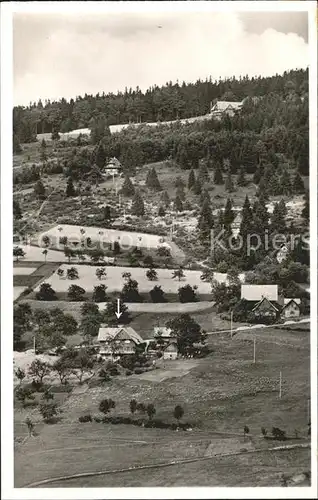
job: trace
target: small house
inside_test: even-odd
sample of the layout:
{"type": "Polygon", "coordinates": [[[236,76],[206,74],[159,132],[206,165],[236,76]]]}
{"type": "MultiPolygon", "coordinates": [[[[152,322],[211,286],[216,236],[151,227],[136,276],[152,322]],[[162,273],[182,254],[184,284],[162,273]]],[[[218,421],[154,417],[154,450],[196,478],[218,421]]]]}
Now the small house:
{"type": "Polygon", "coordinates": [[[282,316],[285,318],[296,318],[300,316],[300,306],[301,300],[298,298],[285,298],[284,301],[284,306],[282,310],[282,316]]]}
{"type": "Polygon", "coordinates": [[[217,118],[220,119],[223,115],[227,115],[231,117],[233,117],[237,111],[239,111],[242,107],[243,102],[216,101],[213,105],[213,103],[211,103],[210,110],[210,114],[211,114],[213,118],[217,118]]]}
{"type": "Polygon", "coordinates": [[[239,234],[241,226],[242,220],[242,216],[241,212],[237,212],[231,225],[232,232],[234,236],[237,236],[239,234]]]}
{"type": "Polygon", "coordinates": [[[245,320],[250,319],[260,322],[266,321],[273,322],[279,315],[281,308],[281,299],[278,293],[278,285],[255,285],[241,284],[241,301],[245,301],[246,305],[246,316],[245,320]]]}
{"type": "Polygon", "coordinates": [[[170,342],[165,348],[163,352],[163,359],[166,360],[173,360],[177,359],[178,355],[178,348],[176,343],[174,342],[170,342]]]}
{"type": "Polygon", "coordinates": [[[277,252],[276,255],[276,259],[278,263],[282,263],[287,257],[289,253],[289,249],[288,249],[287,245],[283,244],[277,252]]]}
{"type": "Polygon", "coordinates": [[[154,330],[154,338],[158,344],[164,345],[168,345],[169,343],[174,342],[176,341],[176,337],[172,334],[172,330],[170,328],[164,327],[155,327],[154,330]]]}
{"type": "Polygon", "coordinates": [[[274,303],[270,301],[265,297],[264,297],[253,307],[252,312],[256,320],[257,319],[263,320],[266,318],[270,318],[274,319],[278,316],[279,310],[279,309],[274,303]]]}
{"type": "Polygon", "coordinates": [[[99,344],[99,354],[104,357],[119,357],[125,355],[130,355],[135,353],[135,347],[143,343],[143,340],[137,332],[131,327],[127,326],[109,327],[102,325],[99,330],[97,340],[97,344],[99,344]]]}
{"type": "Polygon", "coordinates": [[[112,158],[111,158],[103,169],[103,175],[107,177],[110,176],[118,176],[122,171],[122,166],[119,160],[115,157],[114,157],[112,158]]]}

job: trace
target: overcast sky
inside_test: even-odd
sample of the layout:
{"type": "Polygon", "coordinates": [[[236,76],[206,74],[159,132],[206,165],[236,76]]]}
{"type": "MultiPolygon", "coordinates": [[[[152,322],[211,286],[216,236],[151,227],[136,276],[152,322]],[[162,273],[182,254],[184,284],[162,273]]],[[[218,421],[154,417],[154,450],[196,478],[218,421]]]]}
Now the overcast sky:
{"type": "Polygon", "coordinates": [[[161,85],[170,80],[190,81],[211,76],[214,78],[245,75],[272,75],[289,69],[306,67],[309,59],[307,33],[307,14],[294,12],[270,13],[200,12],[202,13],[166,14],[160,13],[77,15],[57,14],[15,14],[13,26],[14,70],[14,104],[27,105],[31,100],[69,98],[87,93],[112,92],[138,86],[143,90],[154,84],[161,85]]]}

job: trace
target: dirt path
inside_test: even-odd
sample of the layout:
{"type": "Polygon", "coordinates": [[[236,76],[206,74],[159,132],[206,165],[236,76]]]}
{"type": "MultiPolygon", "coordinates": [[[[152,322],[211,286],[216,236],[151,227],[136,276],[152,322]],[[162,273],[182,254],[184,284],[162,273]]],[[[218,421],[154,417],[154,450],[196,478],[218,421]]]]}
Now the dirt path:
{"type": "Polygon", "coordinates": [[[160,463],[154,463],[141,465],[118,469],[111,469],[93,472],[85,472],[71,475],[52,478],[34,482],[24,486],[28,488],[40,486],[56,482],[66,481],[72,479],[120,473],[127,472],[131,472],[139,470],[153,469],[177,465],[212,460],[216,458],[225,457],[240,456],[238,455],[261,453],[273,451],[281,451],[299,448],[310,448],[310,443],[303,443],[301,444],[278,446],[266,449],[256,449],[222,454],[222,453],[213,455],[172,461],[160,463]]]}

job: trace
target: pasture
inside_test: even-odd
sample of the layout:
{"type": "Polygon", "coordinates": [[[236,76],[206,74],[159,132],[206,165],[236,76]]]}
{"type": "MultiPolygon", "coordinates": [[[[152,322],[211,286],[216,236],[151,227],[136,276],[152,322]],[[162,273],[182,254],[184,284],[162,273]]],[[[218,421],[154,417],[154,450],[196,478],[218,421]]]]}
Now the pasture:
{"type": "MultiPolygon", "coordinates": [[[[219,334],[208,338],[212,351],[205,359],[184,361],[182,376],[176,376],[181,360],[165,362],[164,370],[167,376],[153,380],[134,375],[130,377],[119,376],[99,387],[79,386],[62,404],[61,422],[54,425],[43,425],[35,412],[33,418],[38,435],[17,446],[15,453],[15,486],[19,487],[46,479],[87,472],[124,469],[134,466],[155,465],[192,458],[192,463],[182,463],[149,470],[146,474],[141,469],[48,483],[45,487],[142,486],[267,486],[280,485],[281,474],[293,474],[310,470],[310,448],[300,448],[269,451],[273,446],[307,444],[308,398],[310,393],[309,374],[309,336],[295,331],[295,340],[285,338],[289,332],[275,328],[276,339],[272,337],[273,329],[269,328],[258,338],[256,364],[253,363],[253,338],[260,330],[243,338],[240,333],[230,340],[229,335],[219,334]],[[169,422],[173,422],[173,410],[176,404],[181,404],[185,411],[182,421],[193,424],[193,430],[189,432],[141,428],[133,426],[96,423],[79,424],[78,417],[88,413],[97,416],[99,403],[105,396],[113,399],[117,403],[112,415],[129,416],[129,400],[134,398],[138,401],[155,405],[157,418],[169,422]],[[263,439],[260,427],[265,427],[270,435],[273,425],[285,430],[289,441],[283,442],[263,439]],[[283,372],[282,397],[279,398],[279,371],[283,372]],[[242,429],[247,424],[250,433],[244,438],[242,429]],[[303,348],[299,349],[299,337],[303,348]]],[[[16,427],[23,433],[23,420],[27,414],[15,410],[16,427]]]]}

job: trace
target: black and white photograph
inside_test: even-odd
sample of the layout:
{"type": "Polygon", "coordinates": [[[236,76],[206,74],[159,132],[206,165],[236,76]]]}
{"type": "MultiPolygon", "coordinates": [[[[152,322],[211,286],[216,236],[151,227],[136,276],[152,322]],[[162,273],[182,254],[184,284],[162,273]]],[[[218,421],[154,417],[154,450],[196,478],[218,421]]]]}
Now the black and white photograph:
{"type": "Polygon", "coordinates": [[[3,451],[2,460],[3,499],[38,498],[314,498],[317,492],[317,31],[316,2],[177,2],[145,2],[3,2],[1,8],[1,306],[3,451]]]}

